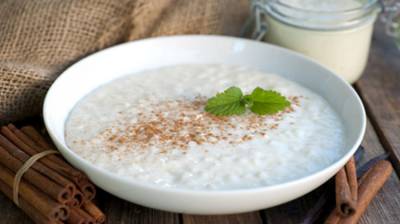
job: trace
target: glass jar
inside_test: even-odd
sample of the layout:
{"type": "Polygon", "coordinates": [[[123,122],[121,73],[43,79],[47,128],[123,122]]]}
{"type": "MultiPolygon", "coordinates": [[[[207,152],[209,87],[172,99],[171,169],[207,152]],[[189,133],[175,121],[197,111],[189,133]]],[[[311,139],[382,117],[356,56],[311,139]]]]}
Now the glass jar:
{"type": "Polygon", "coordinates": [[[374,23],[381,8],[378,0],[253,0],[252,4],[253,8],[253,13],[256,18],[256,35],[268,42],[282,46],[302,53],[310,57],[315,59],[330,69],[350,83],[355,82],[361,75],[366,65],[368,56],[374,23]],[[265,33],[265,37],[261,36],[265,33]]]}

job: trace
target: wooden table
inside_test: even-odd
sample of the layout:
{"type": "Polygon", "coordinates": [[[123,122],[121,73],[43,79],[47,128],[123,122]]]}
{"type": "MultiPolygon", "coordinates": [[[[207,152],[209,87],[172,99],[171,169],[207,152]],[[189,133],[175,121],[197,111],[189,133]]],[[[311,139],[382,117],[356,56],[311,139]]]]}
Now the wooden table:
{"type": "MultiPolygon", "coordinates": [[[[392,40],[385,36],[381,25],[376,25],[369,62],[364,75],[354,86],[362,98],[367,110],[369,121],[366,135],[363,144],[366,150],[364,161],[385,152],[390,153],[390,159],[396,170],[369,207],[359,223],[366,224],[375,224],[379,223],[390,224],[400,224],[400,183],[399,179],[400,171],[400,52],[396,48],[392,40]]],[[[218,216],[200,216],[170,213],[147,208],[123,201],[105,192],[99,192],[98,203],[108,217],[108,223],[114,224],[118,223],[154,223],[177,224],[214,223],[220,224],[229,223],[257,223],[271,224],[300,223],[311,206],[315,204],[322,191],[326,185],[298,199],[280,206],[264,210],[241,214],[218,216]]],[[[29,219],[10,201],[0,194],[0,223],[18,224],[31,223],[29,219]]],[[[334,195],[333,191],[328,195],[333,199],[334,195]]]]}

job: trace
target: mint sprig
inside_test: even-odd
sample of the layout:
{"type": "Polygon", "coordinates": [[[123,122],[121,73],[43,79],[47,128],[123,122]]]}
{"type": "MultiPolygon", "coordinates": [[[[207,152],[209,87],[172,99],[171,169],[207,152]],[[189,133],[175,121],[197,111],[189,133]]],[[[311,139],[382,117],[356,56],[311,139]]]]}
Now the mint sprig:
{"type": "Polygon", "coordinates": [[[239,115],[244,113],[246,108],[245,103],[243,99],[243,94],[240,88],[236,87],[231,87],[227,89],[222,93],[218,93],[216,96],[209,99],[205,108],[206,111],[215,115],[220,116],[239,115]]]}
{"type": "Polygon", "coordinates": [[[239,115],[245,113],[247,107],[254,113],[261,115],[269,115],[274,114],[285,109],[286,107],[290,106],[290,102],[284,96],[277,92],[272,90],[265,90],[259,87],[255,88],[252,93],[247,95],[243,95],[241,89],[237,87],[230,87],[223,92],[219,93],[215,96],[209,99],[205,107],[205,111],[218,116],[224,116],[239,115]]]}

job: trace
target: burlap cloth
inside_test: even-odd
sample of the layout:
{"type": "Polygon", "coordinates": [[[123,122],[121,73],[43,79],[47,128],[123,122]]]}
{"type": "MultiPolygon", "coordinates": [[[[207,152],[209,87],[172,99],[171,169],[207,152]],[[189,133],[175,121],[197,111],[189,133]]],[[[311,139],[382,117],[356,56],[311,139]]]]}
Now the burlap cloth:
{"type": "Polygon", "coordinates": [[[106,47],[122,42],[153,36],[181,34],[218,34],[237,35],[249,11],[247,0],[0,0],[0,123],[22,119],[31,116],[40,114],[45,93],[51,84],[67,66],[86,55],[106,47]]]}

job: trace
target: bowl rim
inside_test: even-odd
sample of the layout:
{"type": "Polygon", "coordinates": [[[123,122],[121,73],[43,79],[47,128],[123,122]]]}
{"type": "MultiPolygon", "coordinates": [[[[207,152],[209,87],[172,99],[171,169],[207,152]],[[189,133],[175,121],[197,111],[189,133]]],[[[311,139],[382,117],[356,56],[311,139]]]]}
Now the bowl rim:
{"type": "MultiPolygon", "coordinates": [[[[284,188],[289,188],[293,186],[304,184],[316,178],[321,177],[330,170],[334,169],[341,164],[345,164],[355,152],[360,145],[364,137],[366,129],[366,114],[365,109],[361,100],[354,88],[342,78],[315,60],[297,52],[278,46],[263,42],[243,38],[218,35],[175,35],[169,36],[154,37],[123,43],[106,48],[88,55],[75,62],[64,70],[60,74],[50,87],[45,96],[43,107],[43,117],[46,129],[49,135],[54,142],[58,149],[64,157],[71,157],[78,163],[87,169],[109,179],[118,181],[123,184],[131,186],[144,188],[155,191],[168,193],[187,194],[196,194],[200,196],[230,195],[235,194],[251,194],[261,192],[278,190],[284,188]],[[65,143],[54,134],[47,115],[51,109],[51,105],[49,105],[49,99],[53,93],[54,89],[66,78],[72,68],[84,63],[88,60],[92,60],[99,55],[105,54],[130,45],[140,44],[146,42],[159,41],[171,39],[180,39],[180,38],[197,40],[198,39],[208,39],[209,42],[215,39],[221,39],[229,41],[242,41],[248,43],[264,45],[282,51],[286,54],[291,54],[310,62],[326,71],[329,75],[334,77],[349,89],[353,96],[356,100],[357,106],[361,111],[360,117],[361,121],[361,129],[358,133],[357,139],[348,151],[337,160],[324,168],[305,176],[292,180],[277,184],[248,188],[213,190],[177,188],[172,188],[162,187],[154,184],[138,181],[128,177],[120,176],[108,170],[99,167],[91,163],[77,154],[65,143]]],[[[65,128],[65,120],[63,127],[65,128]]],[[[66,134],[64,129],[63,134],[66,134]]]]}

